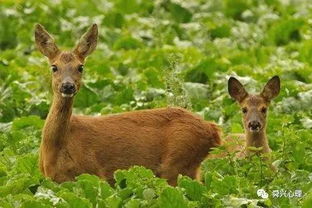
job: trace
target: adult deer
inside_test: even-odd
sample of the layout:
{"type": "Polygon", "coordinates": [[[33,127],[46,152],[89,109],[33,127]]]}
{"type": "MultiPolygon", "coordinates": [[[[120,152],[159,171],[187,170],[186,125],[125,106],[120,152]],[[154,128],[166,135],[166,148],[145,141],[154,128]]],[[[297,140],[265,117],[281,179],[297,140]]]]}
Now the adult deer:
{"type": "Polygon", "coordinates": [[[53,39],[39,23],[35,28],[35,36],[36,44],[40,52],[48,58],[51,65],[52,77],[53,101],[43,129],[40,151],[40,168],[44,176],[48,177],[57,182],[72,180],[79,174],[88,173],[97,175],[113,184],[113,172],[118,169],[124,169],[134,165],[141,165],[153,170],[155,174],[168,180],[169,184],[176,185],[177,174],[183,174],[194,178],[196,170],[200,163],[207,155],[210,149],[220,144],[219,129],[215,124],[205,121],[192,113],[180,108],[165,108],[136,111],[113,115],[92,117],[94,116],[72,115],[72,108],[74,96],[79,90],[83,71],[83,65],[86,57],[95,49],[97,42],[98,30],[95,24],[85,33],[72,51],[60,51],[53,39]]]}

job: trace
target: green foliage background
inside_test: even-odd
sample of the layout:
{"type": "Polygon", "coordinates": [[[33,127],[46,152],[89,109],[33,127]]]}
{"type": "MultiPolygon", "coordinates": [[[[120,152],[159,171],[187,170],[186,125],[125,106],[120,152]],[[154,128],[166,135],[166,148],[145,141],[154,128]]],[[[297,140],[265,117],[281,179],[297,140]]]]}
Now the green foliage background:
{"type": "Polygon", "coordinates": [[[30,0],[26,1],[0,0],[0,207],[129,207],[160,207],[165,208],[180,207],[312,207],[312,131],[312,66],[312,9],[310,0],[194,0],[190,1],[174,0],[76,0],[30,0]],[[156,178],[149,170],[139,167],[115,172],[116,184],[113,188],[104,181],[90,175],[80,175],[75,182],[67,182],[60,185],[43,178],[38,168],[38,151],[42,126],[51,101],[50,78],[51,74],[47,61],[35,48],[33,34],[34,24],[38,22],[45,26],[63,49],[69,49],[92,22],[99,24],[100,39],[97,49],[87,60],[84,77],[84,85],[75,99],[75,112],[92,115],[105,114],[172,105],[186,107],[208,119],[219,123],[225,134],[243,131],[238,105],[227,95],[227,79],[232,75],[239,78],[251,92],[258,92],[267,80],[274,75],[280,75],[282,82],[281,94],[272,102],[268,122],[268,134],[270,145],[273,150],[274,165],[278,166],[278,172],[274,173],[256,157],[247,160],[235,161],[232,156],[203,162],[204,185],[185,177],[180,176],[178,187],[171,187],[162,179],[156,178]],[[301,189],[304,195],[300,198],[292,197],[272,198],[272,191],[282,189],[290,191],[301,189]],[[271,196],[267,199],[261,199],[255,194],[258,188],[264,188],[271,196]]]}

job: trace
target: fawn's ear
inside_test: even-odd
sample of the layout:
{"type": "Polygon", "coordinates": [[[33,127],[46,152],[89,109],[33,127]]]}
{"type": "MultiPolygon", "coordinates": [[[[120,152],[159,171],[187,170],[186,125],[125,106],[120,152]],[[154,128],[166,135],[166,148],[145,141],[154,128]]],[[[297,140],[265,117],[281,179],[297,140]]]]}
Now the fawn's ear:
{"type": "Polygon", "coordinates": [[[274,76],[268,81],[260,95],[268,101],[272,100],[274,98],[279,94],[280,90],[280,78],[278,76],[274,76]]]}
{"type": "Polygon", "coordinates": [[[42,25],[38,24],[36,24],[35,29],[35,40],[37,47],[41,53],[50,59],[53,59],[59,52],[59,50],[55,43],[55,42],[51,35],[46,31],[42,25]]]}
{"type": "Polygon", "coordinates": [[[228,82],[228,91],[231,97],[240,103],[241,102],[248,96],[248,94],[243,86],[236,78],[232,77],[231,76],[228,82]]]}
{"type": "Polygon", "coordinates": [[[84,60],[87,56],[93,52],[96,47],[97,43],[98,33],[98,28],[96,24],[93,24],[83,36],[82,36],[74,50],[74,54],[75,53],[81,58],[84,60]]]}

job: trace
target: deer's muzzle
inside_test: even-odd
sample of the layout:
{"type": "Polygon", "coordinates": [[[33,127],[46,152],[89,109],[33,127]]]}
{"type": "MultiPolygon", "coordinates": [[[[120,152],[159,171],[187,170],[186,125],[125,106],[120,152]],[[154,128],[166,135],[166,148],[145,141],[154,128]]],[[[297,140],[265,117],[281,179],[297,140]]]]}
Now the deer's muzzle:
{"type": "Polygon", "coordinates": [[[255,132],[259,132],[261,128],[261,125],[259,121],[257,121],[253,120],[255,121],[250,121],[248,124],[248,126],[249,130],[255,132]]]}
{"type": "Polygon", "coordinates": [[[60,90],[60,93],[61,91],[63,97],[71,97],[76,93],[76,89],[75,84],[74,84],[70,82],[64,82],[66,83],[62,83],[60,90]]]}

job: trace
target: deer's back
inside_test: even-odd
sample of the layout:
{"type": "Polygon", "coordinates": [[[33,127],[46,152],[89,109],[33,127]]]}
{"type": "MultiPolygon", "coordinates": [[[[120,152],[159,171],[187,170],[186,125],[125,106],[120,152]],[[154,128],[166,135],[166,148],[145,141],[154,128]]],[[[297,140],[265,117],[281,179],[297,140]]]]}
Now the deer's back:
{"type": "Polygon", "coordinates": [[[173,157],[176,152],[183,152],[186,158],[179,158],[182,160],[190,160],[189,163],[201,161],[208,153],[209,149],[220,143],[218,128],[214,124],[207,122],[191,113],[181,108],[160,108],[162,109],[144,110],[113,115],[93,117],[89,116],[72,116],[66,149],[67,154],[66,158],[70,158],[70,162],[74,168],[68,171],[76,175],[86,172],[96,174],[111,179],[113,172],[117,169],[127,168],[133,165],[141,165],[151,169],[157,174],[161,164],[167,157],[173,157]],[[193,154],[195,149],[197,155],[193,154]]]}

